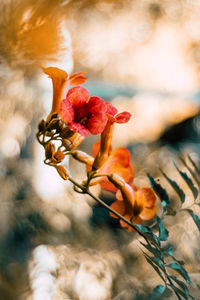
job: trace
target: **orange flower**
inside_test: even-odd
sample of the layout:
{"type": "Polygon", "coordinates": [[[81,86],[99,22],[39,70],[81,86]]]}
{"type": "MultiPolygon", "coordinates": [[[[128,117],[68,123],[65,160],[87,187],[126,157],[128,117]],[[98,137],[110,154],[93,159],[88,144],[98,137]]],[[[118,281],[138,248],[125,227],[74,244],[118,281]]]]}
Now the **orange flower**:
{"type": "Polygon", "coordinates": [[[98,153],[95,153],[96,156],[95,159],[92,169],[95,170],[99,169],[107,160],[111,153],[112,149],[112,139],[114,127],[114,123],[117,123],[122,124],[128,122],[131,116],[131,114],[127,112],[124,112],[117,114],[118,110],[109,102],[106,103],[107,109],[107,117],[108,119],[105,127],[102,133],[101,134],[100,142],[100,146],[98,146],[98,153]]]}
{"type": "Polygon", "coordinates": [[[102,167],[109,157],[111,153],[112,149],[112,139],[114,127],[114,122],[112,122],[109,120],[108,120],[106,125],[102,133],[101,134],[101,140],[93,145],[93,149],[92,151],[95,158],[92,168],[93,170],[97,170],[101,167],[102,167]]]}
{"type": "Polygon", "coordinates": [[[51,117],[52,114],[57,113],[59,114],[60,110],[60,105],[61,101],[64,97],[68,90],[70,85],[78,85],[84,83],[87,79],[84,75],[83,77],[84,72],[75,73],[68,77],[68,75],[65,71],[55,67],[50,67],[46,68],[42,68],[45,74],[50,75],[48,76],[52,79],[53,87],[53,99],[52,108],[50,113],[47,118],[47,121],[49,121],[51,117]]]}
{"type": "MultiPolygon", "coordinates": [[[[155,203],[156,201],[156,196],[151,188],[144,187],[139,189],[134,185],[130,185],[126,184],[117,187],[121,188],[117,191],[116,196],[117,201],[114,202],[111,206],[111,208],[123,216],[128,220],[136,224],[142,224],[142,220],[147,221],[153,219],[155,216],[157,211],[157,207],[155,203]]],[[[122,219],[120,221],[121,226],[125,228],[130,232],[135,231],[132,227],[127,225],[122,219]]],[[[118,218],[114,214],[110,213],[111,217],[118,218]]]]}
{"type": "MultiPolygon", "coordinates": [[[[118,175],[128,183],[132,182],[134,174],[134,170],[132,165],[131,164],[131,159],[130,152],[125,148],[121,147],[116,149],[111,153],[108,150],[107,156],[100,168],[98,169],[97,174],[113,174],[113,173],[118,175]]],[[[102,188],[109,191],[116,192],[117,188],[110,182],[106,176],[101,176],[103,177],[98,177],[94,179],[91,181],[91,185],[95,184],[100,183],[102,188]]],[[[100,145],[100,141],[93,145],[93,156],[95,157],[99,150],[100,145]]],[[[89,166],[88,169],[89,171],[89,166]]]]}
{"type": "MultiPolygon", "coordinates": [[[[116,149],[112,152],[112,139],[114,127],[114,123],[124,123],[128,122],[131,116],[129,112],[124,112],[117,114],[117,109],[109,102],[106,103],[107,109],[106,115],[108,119],[105,127],[101,135],[100,141],[93,145],[93,156],[95,157],[94,162],[92,166],[93,171],[97,171],[96,175],[105,174],[110,174],[114,173],[120,176],[129,184],[133,179],[134,172],[133,168],[131,164],[130,153],[126,148],[121,147],[116,149]]],[[[103,177],[98,177],[92,180],[90,183],[92,185],[100,183],[102,188],[111,191],[115,192],[117,190],[115,186],[108,180],[106,176],[101,176],[103,177]]],[[[87,169],[88,171],[92,169],[88,165],[87,169]]]]}

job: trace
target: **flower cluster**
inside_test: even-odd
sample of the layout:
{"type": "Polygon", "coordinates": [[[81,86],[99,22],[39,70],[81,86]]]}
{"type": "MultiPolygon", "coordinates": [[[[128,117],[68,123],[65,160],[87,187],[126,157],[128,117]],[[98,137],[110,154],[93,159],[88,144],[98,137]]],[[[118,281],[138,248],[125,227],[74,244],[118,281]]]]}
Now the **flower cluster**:
{"type": "MultiPolygon", "coordinates": [[[[134,173],[130,153],[127,149],[122,147],[112,150],[112,140],[114,127],[115,123],[122,124],[128,122],[131,116],[129,112],[118,113],[118,110],[109,102],[105,102],[102,98],[95,96],[90,96],[89,92],[85,87],[81,86],[87,79],[82,72],[76,73],[70,76],[64,71],[53,67],[42,69],[52,79],[53,87],[53,98],[52,109],[46,120],[42,120],[39,125],[38,140],[45,148],[45,163],[55,167],[61,177],[65,180],[69,179],[66,168],[60,164],[64,159],[66,155],[70,155],[77,160],[86,164],[87,172],[87,179],[82,182],[82,186],[87,190],[91,185],[100,184],[103,189],[110,191],[116,194],[116,200],[111,206],[111,208],[126,219],[134,224],[141,224],[143,220],[152,220],[157,212],[156,199],[153,189],[145,187],[139,188],[132,184],[134,173]],[[84,152],[75,149],[90,134],[96,135],[100,133],[100,140],[93,145],[92,156],[84,152]],[[57,150],[53,140],[61,142],[57,150]]],[[[133,227],[129,226],[121,219],[119,223],[129,231],[133,231],[133,227]]],[[[109,213],[113,217],[117,217],[113,213],[109,213]]]]}

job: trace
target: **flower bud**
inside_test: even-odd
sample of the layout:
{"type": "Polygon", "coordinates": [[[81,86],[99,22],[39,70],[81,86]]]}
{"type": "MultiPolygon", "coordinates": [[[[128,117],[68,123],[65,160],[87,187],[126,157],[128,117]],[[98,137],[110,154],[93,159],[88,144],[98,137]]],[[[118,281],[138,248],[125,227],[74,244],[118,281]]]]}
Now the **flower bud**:
{"type": "Polygon", "coordinates": [[[69,177],[67,172],[64,166],[62,165],[58,165],[60,166],[56,166],[57,172],[59,173],[60,177],[64,179],[64,180],[68,180],[69,177]]]}
{"type": "Polygon", "coordinates": [[[47,130],[52,130],[57,128],[57,125],[59,122],[60,121],[59,118],[54,118],[48,123],[47,130]]]}
{"type": "Polygon", "coordinates": [[[72,144],[71,149],[74,149],[80,145],[81,143],[81,142],[86,138],[78,133],[74,133],[72,137],[68,139],[70,140],[72,144]]]}
{"type": "Polygon", "coordinates": [[[112,139],[114,127],[114,123],[108,120],[106,125],[102,133],[101,132],[100,147],[99,151],[97,154],[95,158],[94,163],[92,167],[93,170],[96,170],[102,167],[109,157],[111,153],[112,149],[112,139]]]}
{"type": "Polygon", "coordinates": [[[43,120],[41,120],[38,126],[39,132],[43,132],[45,128],[45,121],[43,120]]]}
{"type": "Polygon", "coordinates": [[[108,179],[117,187],[115,188],[121,189],[122,186],[125,186],[125,182],[126,183],[124,179],[118,175],[116,174],[112,174],[108,176],[108,179]]]}
{"type": "Polygon", "coordinates": [[[45,134],[46,136],[51,137],[55,134],[54,133],[50,131],[46,131],[45,134]]]}
{"type": "Polygon", "coordinates": [[[72,142],[68,139],[63,139],[62,142],[63,147],[64,146],[67,151],[70,151],[72,146],[72,142]]]}
{"type": "Polygon", "coordinates": [[[57,150],[54,154],[52,158],[52,161],[55,163],[59,163],[65,158],[65,154],[59,149],[60,150],[57,150]]]}
{"type": "Polygon", "coordinates": [[[58,113],[55,113],[51,114],[51,116],[50,121],[56,118],[57,120],[58,116],[58,113]]]}
{"type": "Polygon", "coordinates": [[[73,136],[74,132],[70,130],[68,126],[64,126],[66,127],[63,127],[60,133],[60,136],[65,139],[69,138],[73,136]]]}
{"type": "Polygon", "coordinates": [[[54,156],[55,150],[55,145],[51,142],[50,142],[46,145],[45,150],[45,155],[46,159],[50,159],[54,156]]]}
{"type": "Polygon", "coordinates": [[[93,162],[94,162],[94,158],[86,153],[82,151],[77,150],[73,152],[72,155],[75,159],[79,161],[88,165],[92,166],[93,162]]]}

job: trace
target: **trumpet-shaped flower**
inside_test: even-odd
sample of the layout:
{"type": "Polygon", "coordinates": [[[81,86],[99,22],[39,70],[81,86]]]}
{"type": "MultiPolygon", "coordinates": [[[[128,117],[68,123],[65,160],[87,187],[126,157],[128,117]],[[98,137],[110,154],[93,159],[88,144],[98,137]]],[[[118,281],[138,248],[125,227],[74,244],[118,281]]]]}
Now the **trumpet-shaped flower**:
{"type": "Polygon", "coordinates": [[[57,113],[59,114],[60,110],[60,105],[61,101],[65,96],[71,84],[72,85],[78,85],[83,83],[88,79],[83,75],[86,73],[82,72],[75,73],[70,76],[68,76],[68,75],[65,71],[55,67],[50,67],[46,68],[42,68],[45,74],[50,75],[48,76],[52,79],[53,87],[53,100],[51,112],[47,118],[47,121],[49,121],[52,115],[52,114],[57,113]]]}
{"type": "MultiPolygon", "coordinates": [[[[156,201],[156,197],[152,189],[145,187],[141,188],[137,188],[135,185],[131,185],[125,184],[117,191],[116,196],[117,201],[114,202],[110,207],[123,216],[128,220],[136,224],[141,224],[143,220],[146,221],[153,219],[155,216],[157,211],[157,207],[155,203],[156,201]]],[[[121,226],[125,228],[131,232],[135,230],[132,227],[127,225],[122,219],[120,221],[121,226]]],[[[112,212],[110,215],[115,218],[116,217],[112,212]]]]}
{"type": "MultiPolygon", "coordinates": [[[[98,175],[103,174],[113,174],[113,173],[118,175],[121,177],[128,183],[132,182],[134,174],[134,170],[132,165],[131,162],[131,158],[130,153],[126,148],[120,147],[119,147],[109,154],[108,158],[107,159],[102,166],[98,169],[97,173],[98,175]]],[[[98,177],[92,181],[91,180],[91,185],[94,184],[100,183],[101,187],[106,190],[114,192],[118,191],[117,190],[117,188],[108,180],[106,176],[101,176],[103,177],[98,177]]],[[[100,141],[93,145],[93,156],[96,156],[98,152],[100,145],[100,141]]]]}
{"type": "MultiPolygon", "coordinates": [[[[103,174],[110,174],[114,173],[122,177],[126,181],[124,182],[130,183],[133,179],[134,172],[133,168],[131,164],[130,153],[126,148],[121,147],[116,149],[112,152],[112,140],[114,125],[114,123],[126,123],[131,118],[131,114],[127,112],[124,112],[117,114],[117,109],[109,102],[105,104],[107,108],[106,112],[108,120],[104,129],[101,135],[100,141],[93,145],[93,155],[95,159],[91,169],[96,170],[98,175],[103,174]]],[[[108,180],[106,176],[102,176],[95,179],[90,183],[93,184],[100,183],[102,188],[111,191],[115,192],[117,190],[115,186],[108,180]]]]}
{"type": "Polygon", "coordinates": [[[96,155],[95,160],[93,166],[93,170],[96,170],[100,168],[108,159],[111,153],[112,149],[112,139],[114,127],[114,123],[124,123],[128,122],[131,116],[131,114],[127,112],[124,112],[117,114],[118,110],[109,102],[106,103],[107,109],[106,113],[108,119],[105,127],[102,133],[101,132],[100,145],[98,151],[99,152],[94,155],[96,155]]]}
{"type": "Polygon", "coordinates": [[[60,115],[63,121],[67,123],[69,127],[72,131],[77,132],[83,136],[87,137],[90,133],[95,135],[101,133],[104,129],[107,122],[107,118],[106,114],[107,108],[104,100],[99,97],[93,96],[89,98],[89,93],[87,89],[78,85],[77,87],[71,88],[68,92],[66,98],[61,102],[60,115]]]}

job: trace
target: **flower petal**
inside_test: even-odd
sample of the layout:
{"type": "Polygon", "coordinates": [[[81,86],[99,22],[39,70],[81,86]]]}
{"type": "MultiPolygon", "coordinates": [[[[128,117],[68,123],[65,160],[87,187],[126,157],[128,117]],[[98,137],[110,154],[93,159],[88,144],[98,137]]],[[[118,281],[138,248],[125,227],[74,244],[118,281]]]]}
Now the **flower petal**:
{"type": "Polygon", "coordinates": [[[106,106],[106,105],[103,99],[99,97],[95,96],[92,96],[89,100],[87,104],[87,111],[91,113],[92,114],[100,112],[104,112],[105,113],[107,109],[106,106]]]}
{"type": "Polygon", "coordinates": [[[140,216],[141,219],[146,221],[150,220],[154,218],[157,212],[157,207],[156,205],[151,208],[149,208],[145,207],[142,211],[139,216],[140,216]]]}
{"type": "MultiPolygon", "coordinates": [[[[116,199],[119,201],[123,201],[123,198],[120,190],[117,190],[116,195],[116,199]]],[[[138,187],[136,185],[130,184],[129,184],[135,193],[138,189],[138,187]]]]}
{"type": "Polygon", "coordinates": [[[107,118],[104,112],[98,112],[100,113],[96,113],[91,116],[86,123],[86,127],[91,133],[91,134],[95,135],[101,133],[104,129],[106,125],[107,121],[107,118]]]}
{"type": "Polygon", "coordinates": [[[123,113],[119,113],[116,117],[115,115],[116,123],[124,123],[128,122],[131,116],[132,115],[128,112],[121,112],[123,113]]]}
{"type": "Polygon", "coordinates": [[[100,140],[98,141],[97,142],[93,144],[92,153],[93,156],[95,157],[98,152],[100,148],[100,140]]]}
{"type": "MultiPolygon", "coordinates": [[[[110,207],[121,215],[123,215],[125,211],[125,209],[124,202],[120,201],[115,201],[115,203],[114,201],[110,207]]],[[[115,217],[113,218],[118,218],[117,216],[110,212],[110,216],[115,217]]]]}
{"type": "Polygon", "coordinates": [[[72,122],[74,119],[74,110],[71,103],[68,99],[65,99],[61,101],[60,109],[60,113],[59,114],[64,122],[68,123],[67,124],[72,122]]]}
{"type": "Polygon", "coordinates": [[[116,122],[116,118],[113,116],[107,113],[106,114],[108,119],[111,123],[115,123],[116,122]]]}
{"type": "Polygon", "coordinates": [[[81,106],[85,104],[89,97],[89,91],[85,88],[81,86],[77,86],[75,87],[70,89],[67,94],[66,98],[70,101],[73,107],[76,108],[81,106]]]}
{"type": "Polygon", "coordinates": [[[69,78],[71,86],[72,85],[76,85],[83,84],[87,79],[87,77],[83,76],[85,73],[86,72],[79,72],[72,74],[69,78]]]}
{"type": "Polygon", "coordinates": [[[107,110],[107,114],[112,115],[110,116],[114,116],[118,111],[111,103],[112,102],[106,102],[107,110]]]}
{"type": "Polygon", "coordinates": [[[116,192],[117,188],[105,177],[102,177],[102,179],[100,183],[102,189],[113,192],[116,192]]]}
{"type": "Polygon", "coordinates": [[[49,121],[53,113],[59,113],[60,109],[60,105],[62,98],[63,100],[65,90],[67,87],[65,86],[68,86],[68,75],[65,71],[55,67],[51,67],[45,68],[42,67],[43,70],[45,74],[50,75],[48,76],[52,79],[53,89],[53,99],[52,108],[50,113],[47,118],[47,121],[49,121]]]}
{"type": "Polygon", "coordinates": [[[120,148],[115,149],[112,153],[110,157],[110,165],[113,170],[115,168],[115,164],[117,163],[125,168],[129,167],[131,159],[131,156],[129,150],[123,147],[118,147],[120,148]]]}
{"type": "Polygon", "coordinates": [[[137,191],[137,200],[138,204],[140,203],[146,207],[149,208],[153,208],[155,204],[156,200],[156,197],[154,192],[151,188],[145,187],[141,188],[137,191]]]}
{"type": "Polygon", "coordinates": [[[68,74],[63,70],[56,67],[46,67],[48,68],[42,67],[43,72],[48,75],[49,75],[49,76],[52,80],[54,79],[58,79],[58,77],[61,81],[64,80],[64,81],[68,78],[68,74]]]}
{"type": "Polygon", "coordinates": [[[83,136],[86,137],[88,137],[90,133],[88,129],[85,128],[82,124],[73,122],[67,125],[69,126],[69,127],[72,131],[77,132],[83,136]]]}
{"type": "MultiPolygon", "coordinates": [[[[116,149],[115,149],[107,161],[104,165],[101,171],[103,173],[109,174],[114,173],[120,176],[121,177],[128,183],[132,182],[134,174],[134,170],[131,164],[131,160],[130,153],[126,148],[121,147],[116,149]]],[[[103,189],[111,191],[116,192],[116,187],[105,177],[104,177],[101,182],[101,186],[103,189]]]]}

